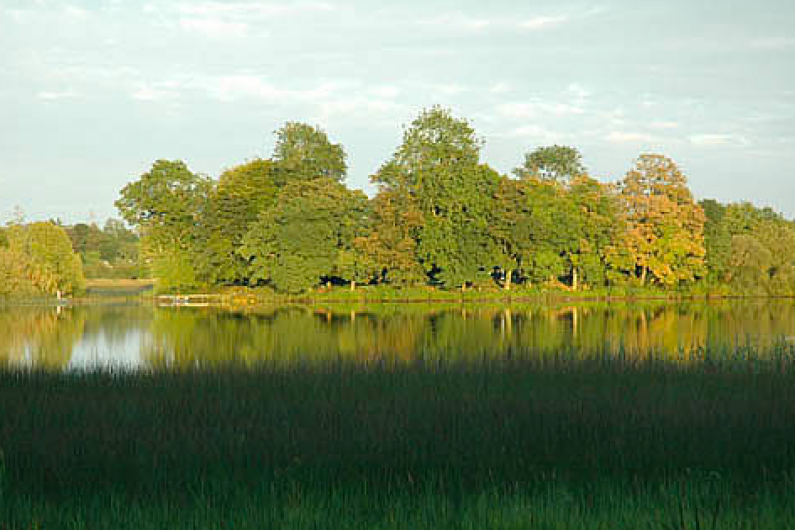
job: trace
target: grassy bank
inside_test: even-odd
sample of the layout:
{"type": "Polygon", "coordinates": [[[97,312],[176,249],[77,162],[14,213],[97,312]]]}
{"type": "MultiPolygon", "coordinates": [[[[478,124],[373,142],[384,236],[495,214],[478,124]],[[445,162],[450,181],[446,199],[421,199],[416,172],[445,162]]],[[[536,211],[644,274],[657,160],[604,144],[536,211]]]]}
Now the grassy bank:
{"type": "Polygon", "coordinates": [[[235,305],[280,304],[294,303],[301,304],[336,303],[367,304],[390,303],[464,303],[510,304],[525,303],[541,304],[552,303],[661,301],[702,301],[714,299],[762,299],[791,298],[785,294],[780,297],[772,295],[698,289],[668,290],[651,287],[621,287],[573,291],[562,287],[521,287],[506,291],[494,285],[470,288],[466,290],[437,288],[431,286],[398,288],[385,285],[360,286],[353,290],[345,286],[324,287],[297,294],[279,293],[267,287],[225,287],[188,289],[181,291],[159,291],[155,285],[156,293],[167,299],[177,294],[187,300],[191,296],[196,296],[195,301],[221,303],[235,305]]]}
{"type": "Polygon", "coordinates": [[[117,374],[0,373],[0,449],[3,453],[0,528],[260,528],[264,527],[327,528],[789,528],[795,518],[795,374],[790,362],[741,363],[721,366],[708,362],[680,367],[661,362],[629,363],[595,357],[587,361],[504,362],[479,365],[435,363],[398,367],[339,364],[247,371],[117,374]]]}

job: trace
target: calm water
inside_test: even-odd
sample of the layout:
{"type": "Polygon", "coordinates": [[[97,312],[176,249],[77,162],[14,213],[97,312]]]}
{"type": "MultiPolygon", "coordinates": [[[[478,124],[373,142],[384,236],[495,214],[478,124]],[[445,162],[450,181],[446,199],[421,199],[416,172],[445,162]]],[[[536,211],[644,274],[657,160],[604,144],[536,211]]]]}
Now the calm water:
{"type": "Polygon", "coordinates": [[[384,305],[355,308],[275,307],[233,312],[216,308],[160,308],[144,305],[69,307],[0,307],[0,366],[39,367],[56,370],[80,370],[101,368],[160,369],[219,366],[232,362],[253,365],[261,363],[284,364],[347,360],[362,362],[406,362],[441,359],[459,361],[544,356],[607,353],[642,359],[653,356],[684,363],[700,356],[706,348],[726,349],[749,346],[763,354],[783,342],[795,343],[795,301],[761,301],[702,303],[587,304],[559,306],[519,307],[404,305],[384,305]]]}

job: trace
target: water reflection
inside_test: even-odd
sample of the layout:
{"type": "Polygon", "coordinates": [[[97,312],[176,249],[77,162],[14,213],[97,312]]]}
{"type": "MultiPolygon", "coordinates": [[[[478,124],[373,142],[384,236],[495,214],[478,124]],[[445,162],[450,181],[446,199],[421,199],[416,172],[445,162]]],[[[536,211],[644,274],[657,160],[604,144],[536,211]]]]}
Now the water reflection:
{"type": "Polygon", "coordinates": [[[219,366],[231,362],[244,365],[310,363],[341,359],[364,362],[410,362],[420,359],[475,360],[558,355],[561,351],[587,354],[598,352],[615,353],[640,359],[652,356],[684,362],[699,356],[705,348],[726,349],[748,345],[763,353],[782,341],[795,337],[795,304],[788,301],[757,301],[753,302],[625,304],[586,304],[566,306],[470,306],[386,305],[362,307],[328,307],[285,306],[233,311],[211,308],[159,308],[141,305],[52,308],[40,307],[0,308],[0,365],[65,370],[89,370],[99,368],[137,368],[176,369],[219,366]]]}

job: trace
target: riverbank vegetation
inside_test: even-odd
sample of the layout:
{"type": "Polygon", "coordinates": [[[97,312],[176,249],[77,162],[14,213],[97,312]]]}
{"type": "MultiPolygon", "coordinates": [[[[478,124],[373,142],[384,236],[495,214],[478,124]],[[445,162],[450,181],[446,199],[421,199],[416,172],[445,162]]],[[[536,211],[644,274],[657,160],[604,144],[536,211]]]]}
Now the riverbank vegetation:
{"type": "Polygon", "coordinates": [[[108,219],[101,229],[96,223],[77,223],[64,228],[71,241],[74,250],[80,257],[82,261],[85,275],[87,279],[116,279],[120,280],[137,279],[144,276],[139,258],[139,237],[137,233],[129,228],[121,221],[117,219],[108,219]]]}
{"type": "Polygon", "coordinates": [[[786,295],[795,294],[795,224],[774,212],[743,203],[724,205],[710,199],[695,203],[682,170],[669,157],[643,153],[622,179],[610,185],[589,176],[578,150],[563,146],[541,147],[529,153],[511,175],[501,175],[480,159],[482,142],[468,122],[437,106],[422,112],[406,130],[397,151],[370,177],[378,192],[372,199],[343,185],[347,170],[345,150],[317,127],[291,122],[278,131],[275,151],[270,159],[254,159],[225,171],[217,181],[192,172],[184,162],[162,160],[122,190],[117,205],[123,217],[142,234],[141,255],[163,292],[231,286],[266,286],[279,293],[297,294],[338,285],[354,288],[363,284],[399,289],[430,286],[446,290],[489,289],[556,289],[573,293],[604,290],[729,294],[786,295]]]}
{"type": "Polygon", "coordinates": [[[37,222],[28,224],[12,224],[5,228],[0,228],[0,298],[15,296],[34,296],[79,293],[85,288],[85,280],[80,257],[74,252],[68,236],[64,229],[50,222],[37,222]]]}
{"type": "Polygon", "coordinates": [[[548,528],[787,528],[793,518],[795,399],[793,352],[785,348],[767,361],[751,355],[722,364],[709,361],[721,352],[710,352],[703,362],[685,365],[656,360],[637,362],[599,354],[541,356],[498,362],[428,360],[405,364],[328,361],[324,364],[260,365],[206,372],[192,368],[175,372],[99,373],[0,372],[0,449],[0,526],[7,528],[200,528],[281,526],[295,528],[548,528]]]}

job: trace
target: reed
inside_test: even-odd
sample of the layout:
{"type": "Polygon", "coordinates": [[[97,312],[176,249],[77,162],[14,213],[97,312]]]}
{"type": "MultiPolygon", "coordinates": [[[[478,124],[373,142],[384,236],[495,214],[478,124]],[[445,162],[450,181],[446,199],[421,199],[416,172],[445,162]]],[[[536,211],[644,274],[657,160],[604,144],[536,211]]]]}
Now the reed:
{"type": "Polygon", "coordinates": [[[0,528],[259,528],[263,527],[330,528],[787,528],[795,518],[795,446],[795,364],[789,355],[759,357],[747,352],[705,352],[700,362],[630,361],[613,356],[544,357],[534,360],[451,363],[432,361],[396,365],[336,362],[227,368],[216,371],[63,374],[38,371],[0,373],[0,449],[5,456],[4,480],[0,480],[0,528]]]}

